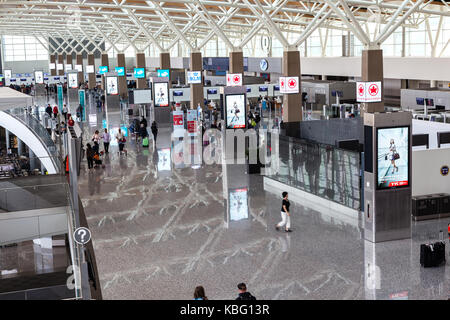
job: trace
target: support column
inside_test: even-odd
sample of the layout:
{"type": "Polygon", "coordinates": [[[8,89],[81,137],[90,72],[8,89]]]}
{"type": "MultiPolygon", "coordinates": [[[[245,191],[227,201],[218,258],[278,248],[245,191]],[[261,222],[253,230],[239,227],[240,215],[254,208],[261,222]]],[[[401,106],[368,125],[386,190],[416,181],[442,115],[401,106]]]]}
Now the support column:
{"type": "Polygon", "coordinates": [[[169,69],[171,68],[170,59],[170,53],[168,52],[163,52],[161,53],[160,54],[160,68],[163,69],[169,69]]]}
{"type": "MultiPolygon", "coordinates": [[[[203,94],[203,77],[202,79],[202,83],[198,84],[190,84],[190,108],[193,109],[197,108],[198,105],[202,106],[204,97],[203,94]]],[[[201,52],[191,52],[190,57],[190,71],[198,71],[202,72],[203,70],[203,65],[202,56],[201,52]]]]}
{"type": "Polygon", "coordinates": [[[6,146],[7,151],[9,148],[10,150],[10,134],[8,130],[6,128],[5,130],[6,146]]]}
{"type": "Polygon", "coordinates": [[[18,155],[21,156],[23,155],[25,147],[24,143],[17,137],[18,147],[18,155]]]}
{"type": "MultiPolygon", "coordinates": [[[[109,61],[108,54],[106,53],[102,53],[101,56],[101,66],[108,66],[108,72],[109,70],[109,61]]],[[[106,87],[105,84],[105,77],[106,76],[102,75],[102,88],[104,91],[106,87]]]]}
{"type": "MultiPolygon", "coordinates": [[[[382,94],[384,95],[383,72],[383,53],[381,49],[371,49],[367,50],[362,50],[362,56],[361,65],[362,69],[361,74],[363,82],[374,81],[381,81],[382,94]]],[[[382,95],[382,102],[363,103],[361,111],[373,113],[378,112],[384,112],[384,99],[382,95]]]]}
{"type": "Polygon", "coordinates": [[[71,65],[73,70],[74,67],[73,64],[73,59],[72,54],[68,54],[67,52],[66,57],[66,65],[71,65]]]}
{"type": "MultiPolygon", "coordinates": [[[[291,123],[299,122],[303,120],[302,109],[302,96],[300,89],[298,94],[285,94],[283,97],[283,123],[291,123]]],[[[283,75],[286,76],[299,77],[299,88],[301,88],[301,82],[300,59],[300,53],[297,49],[297,51],[284,51],[283,56],[283,75]]],[[[288,136],[296,133],[291,134],[287,132],[288,136]]],[[[290,132],[292,130],[287,130],[290,132]]]]}
{"type": "MultiPolygon", "coordinates": [[[[145,54],[143,53],[137,53],[136,56],[136,64],[137,68],[144,68],[144,71],[146,67],[145,54]]],[[[140,79],[137,79],[136,88],[139,89],[144,89],[148,87],[147,83],[146,72],[143,73],[145,73],[145,77],[140,79]]]]}
{"type": "Polygon", "coordinates": [[[55,69],[53,69],[49,70],[51,75],[52,76],[56,76],[57,73],[56,69],[56,58],[55,54],[51,54],[50,57],[50,63],[51,63],[55,64],[55,69]]]}
{"type": "Polygon", "coordinates": [[[94,73],[89,73],[88,76],[88,88],[90,89],[94,89],[96,85],[96,81],[95,66],[95,58],[94,54],[88,54],[88,59],[87,65],[91,65],[94,66],[94,73]]]}
{"type": "Polygon", "coordinates": [[[119,67],[123,67],[125,70],[125,75],[123,76],[119,76],[118,79],[118,84],[119,94],[124,100],[127,96],[128,98],[128,93],[126,75],[126,65],[125,54],[121,53],[117,54],[117,66],[119,67]]]}
{"type": "MultiPolygon", "coordinates": [[[[64,58],[62,54],[58,54],[58,62],[56,63],[60,64],[64,64],[64,58]]],[[[63,67],[63,70],[61,70],[57,71],[57,72],[59,76],[63,76],[65,71],[63,67]]]]}
{"type": "MultiPolygon", "coordinates": [[[[83,55],[81,54],[77,54],[76,57],[76,64],[79,65],[83,66],[83,55]]],[[[84,74],[83,70],[82,72],[78,72],[78,82],[81,83],[85,83],[84,74]]],[[[84,71],[84,66],[83,69],[84,71]]]]}
{"type": "Polygon", "coordinates": [[[230,52],[229,57],[229,73],[235,74],[233,73],[239,73],[243,74],[244,73],[243,56],[243,52],[241,51],[239,52],[230,52]]]}

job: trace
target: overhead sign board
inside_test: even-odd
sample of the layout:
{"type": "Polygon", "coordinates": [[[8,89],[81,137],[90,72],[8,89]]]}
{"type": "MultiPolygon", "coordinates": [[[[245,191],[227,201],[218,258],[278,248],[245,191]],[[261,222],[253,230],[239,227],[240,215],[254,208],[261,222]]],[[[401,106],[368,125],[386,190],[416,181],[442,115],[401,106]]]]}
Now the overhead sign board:
{"type": "Polygon", "coordinates": [[[56,64],[54,63],[50,63],[49,65],[49,69],[52,70],[56,69],[56,64]]]}
{"type": "Polygon", "coordinates": [[[65,71],[67,72],[68,71],[72,71],[72,65],[71,64],[67,64],[65,67],[65,71]]]}
{"type": "Polygon", "coordinates": [[[63,70],[64,70],[64,65],[62,63],[58,63],[57,65],[57,69],[58,71],[63,70]]]}
{"type": "Polygon", "coordinates": [[[125,68],[123,67],[115,67],[115,71],[118,75],[119,76],[125,76],[125,68]]]}
{"type": "Polygon", "coordinates": [[[243,77],[242,74],[227,74],[226,78],[227,80],[227,86],[242,86],[243,83],[242,78],[243,77]]]}
{"type": "Polygon", "coordinates": [[[381,102],[382,100],[382,86],[381,81],[377,81],[379,82],[357,82],[356,87],[356,92],[357,102],[381,102]]]}
{"type": "Polygon", "coordinates": [[[99,71],[98,73],[102,75],[103,74],[108,73],[109,68],[107,67],[109,66],[101,66],[99,67],[99,71]]]}
{"type": "Polygon", "coordinates": [[[79,64],[75,65],[75,70],[79,72],[82,72],[83,70],[83,66],[79,64]]]}
{"type": "Polygon", "coordinates": [[[145,78],[145,68],[135,68],[134,71],[134,77],[138,79],[143,78],[145,78]]]}
{"type": "Polygon", "coordinates": [[[170,78],[170,70],[168,69],[161,69],[157,70],[157,73],[158,77],[165,77],[170,78]]]}
{"type": "Polygon", "coordinates": [[[202,72],[200,71],[190,71],[192,72],[188,72],[188,84],[198,84],[202,83],[202,72]]]}
{"type": "Polygon", "coordinates": [[[86,73],[94,73],[95,71],[95,69],[93,65],[87,65],[86,68],[86,73]]]}
{"type": "Polygon", "coordinates": [[[299,77],[280,77],[280,93],[283,94],[288,94],[299,93],[299,77]]]}

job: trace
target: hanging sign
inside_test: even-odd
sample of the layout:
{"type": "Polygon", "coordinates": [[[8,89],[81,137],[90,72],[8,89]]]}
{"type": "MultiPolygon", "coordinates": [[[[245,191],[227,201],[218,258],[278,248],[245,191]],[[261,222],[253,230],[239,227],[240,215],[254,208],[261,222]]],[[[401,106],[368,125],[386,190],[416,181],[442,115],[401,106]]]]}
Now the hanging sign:
{"type": "Polygon", "coordinates": [[[227,74],[227,86],[242,86],[242,74],[227,74]]]}
{"type": "Polygon", "coordinates": [[[356,85],[356,92],[357,102],[381,102],[382,100],[382,86],[381,81],[377,81],[379,82],[357,82],[356,85]]]}

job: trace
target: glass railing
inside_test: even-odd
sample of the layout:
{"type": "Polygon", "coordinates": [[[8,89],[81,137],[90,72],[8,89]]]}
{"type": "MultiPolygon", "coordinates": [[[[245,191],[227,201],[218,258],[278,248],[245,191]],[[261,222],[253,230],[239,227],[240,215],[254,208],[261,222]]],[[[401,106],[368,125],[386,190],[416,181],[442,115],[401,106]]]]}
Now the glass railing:
{"type": "Polygon", "coordinates": [[[325,145],[312,142],[284,136],[279,136],[279,150],[275,153],[274,147],[271,156],[271,164],[266,173],[268,177],[288,185],[318,196],[360,211],[361,196],[360,177],[360,154],[356,152],[340,149],[330,145],[325,145]]]}
{"type": "Polygon", "coordinates": [[[0,182],[4,179],[9,179],[27,176],[54,175],[64,175],[64,167],[61,157],[34,157],[20,156],[13,154],[5,155],[0,154],[0,182]]]}

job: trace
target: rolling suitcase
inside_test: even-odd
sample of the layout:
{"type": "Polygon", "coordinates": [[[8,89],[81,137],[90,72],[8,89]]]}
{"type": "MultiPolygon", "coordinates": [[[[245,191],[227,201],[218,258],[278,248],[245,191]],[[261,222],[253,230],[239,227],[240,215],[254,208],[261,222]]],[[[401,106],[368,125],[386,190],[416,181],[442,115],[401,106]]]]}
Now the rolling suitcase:
{"type": "Polygon", "coordinates": [[[143,140],[143,147],[149,147],[149,141],[148,137],[145,137],[143,140]]]}
{"type": "Polygon", "coordinates": [[[432,267],[436,267],[442,264],[445,260],[445,244],[443,241],[439,241],[432,244],[422,244],[420,248],[420,263],[424,268],[432,267]]]}

